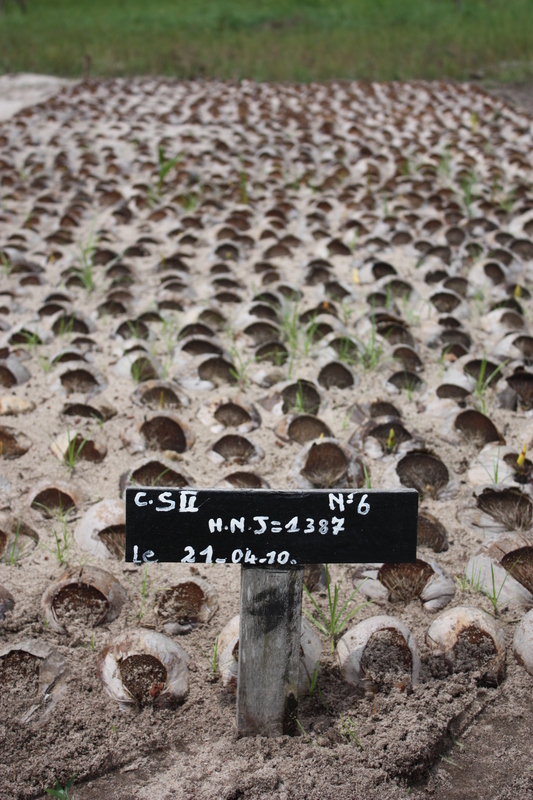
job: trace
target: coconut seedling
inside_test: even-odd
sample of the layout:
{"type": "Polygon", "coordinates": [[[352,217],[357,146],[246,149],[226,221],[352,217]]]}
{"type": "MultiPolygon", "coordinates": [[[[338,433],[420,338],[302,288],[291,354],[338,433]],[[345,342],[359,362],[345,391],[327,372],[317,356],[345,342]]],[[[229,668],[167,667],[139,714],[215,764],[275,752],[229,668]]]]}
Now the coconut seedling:
{"type": "Polygon", "coordinates": [[[140,629],[136,632],[127,634],[109,643],[97,656],[97,671],[105,690],[121,709],[126,711],[150,705],[160,709],[177,707],[184,701],[188,693],[188,663],[190,658],[181,646],[165,635],[154,631],[140,629]]]}
{"type": "Polygon", "coordinates": [[[218,610],[218,597],[217,593],[206,580],[191,577],[160,591],[157,597],[155,611],[158,621],[162,626],[164,631],[172,635],[189,633],[200,625],[206,624],[218,610]]]}
{"type": "Polygon", "coordinates": [[[24,455],[30,448],[32,443],[28,436],[21,432],[17,431],[9,426],[0,426],[0,458],[7,459],[15,459],[24,455]]]}
{"type": "Polygon", "coordinates": [[[125,508],[123,500],[113,499],[107,499],[99,502],[90,507],[86,513],[80,519],[74,531],[74,538],[82,550],[89,553],[97,558],[110,559],[114,558],[123,559],[125,550],[125,508]]]}
{"type": "Polygon", "coordinates": [[[395,687],[404,689],[418,682],[421,665],[419,651],[413,635],[406,625],[397,618],[386,615],[377,615],[364,620],[348,631],[338,642],[337,651],[339,665],[342,677],[346,682],[369,691],[373,694],[381,690],[389,690],[395,687]]]}
{"type": "Polygon", "coordinates": [[[496,686],[504,679],[506,655],[504,630],[487,613],[475,608],[457,607],[441,613],[433,622],[426,635],[426,642],[434,655],[445,662],[449,671],[472,673],[480,683],[496,686]]]}
{"type": "Polygon", "coordinates": [[[144,381],[132,394],[132,401],[137,405],[148,407],[151,411],[165,410],[173,410],[189,406],[190,403],[189,398],[182,393],[177,385],[171,381],[155,380],[153,381],[144,381]]]}
{"type": "Polygon", "coordinates": [[[365,455],[379,459],[399,452],[403,453],[424,445],[424,441],[418,433],[409,431],[397,416],[374,416],[355,432],[349,440],[349,444],[355,448],[364,450],[365,455]]]}
{"type": "Polygon", "coordinates": [[[400,453],[384,474],[384,479],[389,480],[391,485],[400,485],[417,490],[421,497],[429,496],[434,499],[444,499],[452,496],[456,493],[457,488],[450,472],[439,456],[427,450],[415,450],[404,455],[400,453]]]}
{"type": "Polygon", "coordinates": [[[216,464],[231,463],[243,465],[243,464],[254,463],[264,458],[264,451],[247,438],[236,434],[226,434],[213,444],[208,453],[209,458],[216,464]]]}
{"type": "Polygon", "coordinates": [[[11,712],[17,715],[19,724],[25,724],[31,720],[41,724],[52,711],[62,691],[66,666],[65,661],[55,648],[39,639],[31,639],[5,644],[0,647],[0,669],[3,690],[9,694],[11,705],[11,712]]]}
{"type": "Polygon", "coordinates": [[[389,602],[394,603],[401,602],[408,603],[419,598],[425,610],[432,612],[440,610],[452,600],[455,593],[455,584],[453,578],[445,573],[435,561],[425,561],[417,558],[414,563],[396,564],[392,563],[369,565],[359,565],[351,577],[355,586],[363,579],[366,579],[362,589],[362,594],[374,602],[379,603],[389,602]]]}
{"type": "Polygon", "coordinates": [[[220,433],[229,428],[235,428],[239,434],[248,433],[261,425],[261,418],[256,408],[243,399],[223,396],[202,405],[197,414],[198,419],[215,433],[220,433]]]}
{"type": "Polygon", "coordinates": [[[194,442],[194,436],[189,426],[174,414],[170,412],[163,413],[151,412],[146,415],[145,420],[132,432],[130,450],[138,452],[139,444],[149,450],[168,451],[175,453],[181,453],[190,448],[194,442]]]}
{"type": "Polygon", "coordinates": [[[507,486],[501,482],[497,484],[481,485],[474,490],[473,497],[469,503],[458,510],[457,514],[458,520],[464,524],[471,525],[482,529],[487,537],[491,537],[511,531],[529,531],[533,521],[533,503],[530,497],[518,487],[507,486]]]}
{"type": "Polygon", "coordinates": [[[334,439],[322,437],[306,443],[295,459],[289,473],[290,478],[295,484],[304,488],[331,488],[335,486],[349,488],[360,488],[364,482],[362,462],[349,445],[342,445],[334,439]]]}
{"type": "Polygon", "coordinates": [[[112,621],[119,616],[126,594],[119,582],[109,573],[98,568],[85,565],[80,568],[76,567],[68,569],[54,582],[47,588],[42,597],[41,604],[48,627],[57,633],[66,634],[70,624],[78,622],[92,628],[112,621]]]}
{"type": "Polygon", "coordinates": [[[504,445],[505,441],[489,417],[482,413],[473,409],[468,409],[459,413],[454,421],[454,428],[461,433],[464,438],[470,443],[479,448],[483,448],[487,444],[494,442],[504,445]]]}
{"type": "Polygon", "coordinates": [[[435,552],[440,552],[445,551],[449,548],[447,531],[443,524],[434,516],[424,509],[420,509],[418,514],[417,533],[417,547],[429,547],[435,552]]]}
{"type": "Polygon", "coordinates": [[[274,430],[276,434],[283,442],[295,442],[301,445],[305,445],[309,441],[326,437],[331,439],[332,433],[328,426],[320,419],[316,416],[305,414],[299,415],[290,415],[283,417],[274,430]]]}

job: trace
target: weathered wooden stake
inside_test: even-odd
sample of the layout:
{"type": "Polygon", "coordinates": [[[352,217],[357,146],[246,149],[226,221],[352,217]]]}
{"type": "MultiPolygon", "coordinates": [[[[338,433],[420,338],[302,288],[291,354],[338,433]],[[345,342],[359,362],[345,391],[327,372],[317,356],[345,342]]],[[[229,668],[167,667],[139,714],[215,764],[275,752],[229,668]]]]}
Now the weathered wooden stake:
{"type": "Polygon", "coordinates": [[[285,734],[294,735],[297,731],[298,685],[301,641],[303,566],[298,566],[290,569],[246,567],[241,568],[241,595],[237,708],[237,730],[239,735],[254,735],[277,736],[285,734]]]}

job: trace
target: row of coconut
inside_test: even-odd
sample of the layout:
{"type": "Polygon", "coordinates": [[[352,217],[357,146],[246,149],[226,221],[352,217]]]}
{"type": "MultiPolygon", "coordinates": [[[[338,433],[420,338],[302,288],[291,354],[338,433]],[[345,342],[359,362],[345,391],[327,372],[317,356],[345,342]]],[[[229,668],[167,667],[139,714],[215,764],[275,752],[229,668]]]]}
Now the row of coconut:
{"type": "MultiPolygon", "coordinates": [[[[159,708],[176,708],[188,695],[188,665],[190,658],[184,649],[167,634],[140,628],[112,640],[97,656],[96,667],[104,688],[121,709],[128,710],[151,704],[159,708]]],[[[368,618],[349,630],[337,643],[337,657],[342,677],[346,682],[371,693],[411,687],[420,680],[421,664],[419,649],[412,633],[402,621],[392,616],[381,615],[368,618]]],[[[492,617],[476,608],[456,607],[440,614],[427,630],[426,639],[431,658],[441,663],[447,672],[468,672],[482,685],[496,686],[504,679],[506,656],[503,630],[492,617]]],[[[36,713],[43,713],[42,698],[47,702],[45,714],[49,713],[63,693],[68,664],[51,645],[36,639],[4,645],[0,650],[1,665],[4,670],[23,665],[27,674],[32,671],[37,677],[37,701],[24,714],[21,722],[26,722],[36,713]]],[[[239,617],[234,617],[218,636],[218,666],[225,687],[235,692],[238,676],[239,642],[239,617]]],[[[321,655],[320,642],[308,623],[302,621],[299,694],[308,692],[321,655]]],[[[529,673],[533,675],[533,611],[529,611],[517,626],[512,649],[517,660],[529,673]]]]}

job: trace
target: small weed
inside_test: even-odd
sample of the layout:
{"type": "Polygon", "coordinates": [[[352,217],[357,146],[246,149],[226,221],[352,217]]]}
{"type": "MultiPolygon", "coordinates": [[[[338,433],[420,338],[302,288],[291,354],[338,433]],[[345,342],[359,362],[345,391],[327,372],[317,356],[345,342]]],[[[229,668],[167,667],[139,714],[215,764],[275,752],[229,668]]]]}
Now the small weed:
{"type": "Polygon", "coordinates": [[[219,637],[217,636],[214,643],[211,656],[201,651],[208,662],[210,669],[211,676],[214,677],[216,676],[220,667],[219,658],[219,637]]]}
{"type": "Polygon", "coordinates": [[[459,768],[462,769],[458,764],[451,759],[442,755],[440,757],[442,761],[459,768]]]}
{"type": "Polygon", "coordinates": [[[339,362],[354,365],[360,360],[360,355],[350,338],[344,337],[338,341],[340,341],[337,357],[339,362]]]}
{"type": "Polygon", "coordinates": [[[134,381],[138,383],[142,382],[146,377],[148,371],[150,367],[148,356],[140,356],[131,364],[130,373],[134,381]]]}
{"type": "Polygon", "coordinates": [[[305,737],[309,744],[313,745],[313,741],[309,735],[305,730],[303,726],[297,718],[296,722],[298,726],[304,737],[305,737]]]}
{"type": "Polygon", "coordinates": [[[450,151],[445,147],[440,157],[438,170],[444,177],[449,178],[451,175],[451,168],[452,160],[450,151]]]}
{"type": "Polygon", "coordinates": [[[95,648],[95,639],[94,630],[91,634],[90,645],[92,651],[94,654],[95,648]]]}
{"type": "Polygon", "coordinates": [[[371,479],[365,462],[363,462],[363,470],[364,476],[365,488],[369,489],[373,488],[371,486],[371,479]]]}
{"type": "Polygon", "coordinates": [[[477,178],[475,172],[473,172],[468,176],[464,177],[461,182],[462,196],[462,201],[468,216],[471,216],[471,208],[473,201],[477,198],[473,191],[474,186],[477,178]]]}
{"type": "Polygon", "coordinates": [[[52,367],[51,363],[50,358],[44,355],[39,355],[38,358],[39,358],[39,362],[43,371],[45,374],[49,373],[52,367]]]}
{"type": "Polygon", "coordinates": [[[478,316],[482,315],[485,298],[484,292],[480,289],[474,293],[472,298],[475,304],[478,316]]]}
{"type": "Polygon", "coordinates": [[[443,348],[441,355],[439,359],[439,364],[444,367],[446,365],[447,361],[447,357],[453,350],[454,346],[455,345],[451,344],[443,348]]]}
{"type": "Polygon", "coordinates": [[[60,499],[59,511],[55,511],[41,504],[36,504],[47,511],[49,515],[56,519],[62,526],[60,533],[58,534],[54,527],[52,531],[55,541],[55,547],[42,546],[47,550],[52,553],[57,557],[59,564],[64,564],[66,560],[66,555],[71,546],[71,542],[68,530],[68,514],[63,511],[61,500],[60,499]]]}
{"type": "Polygon", "coordinates": [[[176,343],[179,326],[179,320],[175,317],[163,319],[160,338],[164,345],[165,354],[170,355],[172,353],[176,343]]]}
{"type": "Polygon", "coordinates": [[[403,295],[401,299],[402,309],[402,314],[405,321],[411,326],[415,326],[419,324],[420,320],[420,315],[416,313],[410,308],[408,308],[408,299],[407,295],[403,295]]]}
{"type": "Polygon", "coordinates": [[[103,430],[104,418],[98,415],[99,414],[92,413],[90,416],[96,423],[99,426],[100,430],[103,430]]]}
{"type": "Polygon", "coordinates": [[[92,263],[84,263],[77,273],[78,276],[82,282],[83,286],[86,291],[91,292],[97,287],[94,280],[94,267],[92,263]]]}
{"type": "Polygon", "coordinates": [[[158,181],[157,188],[158,196],[161,197],[163,189],[165,178],[183,156],[182,152],[171,159],[166,159],[163,147],[159,146],[158,149],[158,181]]]}
{"type": "Polygon", "coordinates": [[[356,726],[352,718],[347,715],[346,716],[340,715],[341,730],[341,734],[347,743],[354,742],[356,743],[358,747],[362,750],[364,749],[360,741],[357,736],[356,726]]]}
{"type": "Polygon", "coordinates": [[[385,341],[377,341],[377,328],[374,315],[372,315],[372,321],[370,337],[367,341],[362,341],[356,337],[356,340],[361,350],[359,357],[362,365],[364,369],[371,371],[377,368],[382,358],[384,349],[385,341]]]}
{"type": "Polygon", "coordinates": [[[485,375],[487,364],[487,360],[484,354],[481,363],[476,386],[474,390],[474,397],[479,398],[481,406],[482,413],[485,414],[486,404],[485,398],[486,392],[493,378],[506,366],[507,362],[503,362],[497,367],[491,373],[486,379],[485,375]]]}
{"type": "Polygon", "coordinates": [[[141,597],[141,603],[139,611],[137,614],[137,618],[140,624],[144,616],[146,600],[149,592],[149,585],[148,572],[149,564],[146,563],[143,571],[141,583],[141,588],[139,589],[131,580],[127,579],[135,590],[141,597]]]}
{"type": "Polygon", "coordinates": [[[244,360],[236,347],[228,349],[230,354],[233,366],[231,367],[230,372],[237,382],[240,387],[244,389],[249,385],[250,379],[248,375],[248,371],[251,365],[255,363],[255,357],[244,360]]]}
{"type": "Polygon", "coordinates": [[[28,331],[29,330],[24,330],[19,333],[25,340],[26,347],[27,347],[29,352],[33,354],[37,346],[42,344],[41,340],[37,333],[28,331]]]}
{"type": "Polygon", "coordinates": [[[358,605],[353,610],[347,611],[349,605],[358,593],[365,580],[355,589],[339,610],[340,583],[335,583],[332,595],[330,577],[328,565],[326,563],[326,580],[328,599],[328,606],[327,615],[323,612],[315,599],[304,584],[304,590],[314,607],[320,618],[316,619],[304,609],[304,613],[311,622],[329,639],[332,653],[334,652],[336,641],[349,622],[359,610],[368,605],[366,601],[358,605]]]}
{"type": "Polygon", "coordinates": [[[19,518],[11,551],[11,554],[9,558],[9,562],[12,566],[17,563],[21,556],[21,552],[17,550],[17,543],[19,535],[21,524],[21,518],[19,518]]]}
{"type": "Polygon", "coordinates": [[[316,322],[316,317],[313,317],[310,323],[305,330],[303,334],[303,343],[302,348],[304,356],[308,356],[312,348],[315,341],[315,336],[318,326],[319,322],[316,322]]]}
{"type": "Polygon", "coordinates": [[[85,445],[89,438],[89,434],[80,442],[80,436],[78,433],[72,440],[70,436],[70,431],[67,427],[67,436],[68,442],[64,457],[64,460],[71,474],[74,470],[77,462],[85,445]]]}
{"type": "Polygon", "coordinates": [[[144,615],[144,608],[148,591],[148,564],[146,564],[145,567],[140,590],[141,598],[141,606],[138,615],[138,619],[140,623],[144,615]]]}
{"type": "Polygon", "coordinates": [[[498,591],[496,591],[496,584],[494,570],[494,566],[491,562],[491,585],[489,590],[485,589],[484,588],[483,593],[488,598],[492,606],[494,615],[498,617],[499,611],[498,606],[502,590],[511,571],[519,560],[519,556],[511,567],[511,569],[507,571],[498,591]]]}
{"type": "Polygon", "coordinates": [[[55,541],[55,547],[44,547],[56,556],[59,564],[62,565],[66,562],[67,553],[70,548],[71,544],[67,526],[65,524],[62,531],[59,535],[55,529],[55,527],[52,531],[55,541]]]}
{"type": "Polygon", "coordinates": [[[200,195],[191,192],[185,195],[181,201],[182,206],[186,212],[190,212],[194,210],[197,206],[200,200],[200,195]]]}
{"type": "Polygon", "coordinates": [[[406,380],[404,388],[405,388],[409,402],[411,402],[413,398],[413,394],[417,387],[417,383],[415,379],[409,380],[406,372],[405,374],[406,380]]]}
{"type": "Polygon", "coordinates": [[[94,274],[94,255],[98,242],[98,238],[94,233],[93,228],[86,243],[80,243],[79,247],[81,258],[81,266],[76,270],[76,274],[79,278],[87,291],[91,292],[95,289],[94,274]]]}
{"type": "Polygon", "coordinates": [[[152,185],[149,185],[147,192],[147,203],[150,210],[154,209],[157,204],[157,196],[156,191],[152,185]]]}
{"type": "Polygon", "coordinates": [[[56,780],[54,789],[47,788],[45,792],[51,796],[59,799],[60,800],[72,800],[73,796],[73,793],[69,794],[69,791],[73,785],[76,775],[72,775],[67,781],[64,788],[62,787],[57,779],[56,780]]]}
{"type": "Polygon", "coordinates": [[[74,316],[62,316],[59,321],[59,325],[58,329],[57,334],[60,337],[71,335],[73,333],[74,325],[74,316]]]}
{"type": "Polygon", "coordinates": [[[470,585],[474,591],[481,592],[481,565],[476,576],[474,576],[474,565],[472,565],[471,575],[468,577],[466,568],[462,576],[455,576],[455,579],[462,592],[466,592],[470,585]]]}
{"type": "MultiPolygon", "coordinates": [[[[497,452],[493,457],[492,471],[485,466],[480,460],[477,456],[476,459],[486,472],[492,483],[497,484],[499,483],[499,472],[501,460],[500,457],[500,447],[498,447],[497,452]]],[[[513,475],[511,474],[505,477],[501,482],[502,483],[508,479],[512,479],[513,475]]],[[[518,466],[522,466],[517,461],[518,466]]]]}
{"type": "Polygon", "coordinates": [[[509,215],[512,209],[515,202],[515,190],[511,189],[507,194],[500,198],[499,203],[499,208],[509,215]]]}
{"type": "Polygon", "coordinates": [[[0,251],[1,271],[5,277],[9,277],[13,269],[13,266],[3,251],[0,251]]]}
{"type": "Polygon", "coordinates": [[[463,594],[467,590],[469,582],[465,571],[462,575],[458,576],[455,576],[455,580],[459,588],[463,594]]]}
{"type": "Polygon", "coordinates": [[[354,312],[353,301],[343,301],[340,306],[340,317],[343,324],[347,327],[349,324],[354,312]]]}
{"type": "Polygon", "coordinates": [[[318,661],[311,676],[310,677],[308,672],[307,681],[309,695],[313,695],[316,688],[318,688],[318,676],[320,667],[320,663],[318,661]]]}
{"type": "Polygon", "coordinates": [[[299,347],[300,324],[299,319],[299,307],[297,303],[288,304],[284,307],[280,327],[290,355],[291,363],[297,355],[299,347]]]}
{"type": "Polygon", "coordinates": [[[306,412],[304,397],[303,386],[299,380],[295,396],[293,411],[298,414],[302,414],[306,412]]]}
{"type": "Polygon", "coordinates": [[[456,739],[454,735],[450,732],[450,736],[452,740],[453,744],[463,750],[465,745],[457,739],[456,739]]]}

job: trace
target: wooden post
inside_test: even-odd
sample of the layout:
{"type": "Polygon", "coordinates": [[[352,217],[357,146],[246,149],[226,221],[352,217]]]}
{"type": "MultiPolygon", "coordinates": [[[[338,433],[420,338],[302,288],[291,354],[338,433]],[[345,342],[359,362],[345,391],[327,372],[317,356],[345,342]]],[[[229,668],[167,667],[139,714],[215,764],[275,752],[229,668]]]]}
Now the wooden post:
{"type": "Polygon", "coordinates": [[[298,685],[301,643],[301,619],[303,579],[303,565],[289,569],[246,567],[241,568],[241,596],[237,712],[237,730],[239,735],[263,735],[267,736],[294,735],[297,731],[298,685]]]}

